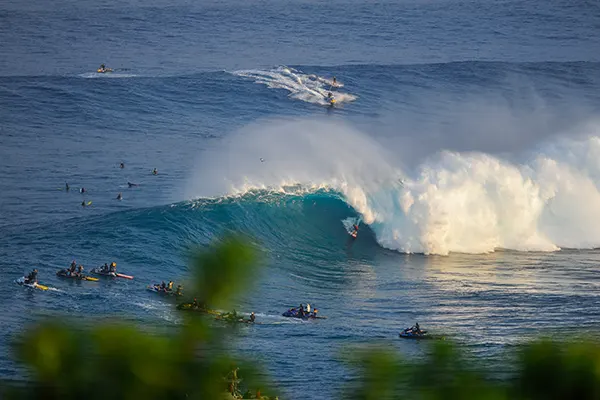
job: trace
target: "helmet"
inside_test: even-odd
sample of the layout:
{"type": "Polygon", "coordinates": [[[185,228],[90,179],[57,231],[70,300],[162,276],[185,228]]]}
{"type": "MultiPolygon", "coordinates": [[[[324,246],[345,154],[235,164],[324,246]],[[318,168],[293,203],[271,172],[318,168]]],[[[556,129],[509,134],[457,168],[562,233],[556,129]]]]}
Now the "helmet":
{"type": "Polygon", "coordinates": [[[117,266],[116,262],[112,262],[111,265],[112,266],[117,266]]]}

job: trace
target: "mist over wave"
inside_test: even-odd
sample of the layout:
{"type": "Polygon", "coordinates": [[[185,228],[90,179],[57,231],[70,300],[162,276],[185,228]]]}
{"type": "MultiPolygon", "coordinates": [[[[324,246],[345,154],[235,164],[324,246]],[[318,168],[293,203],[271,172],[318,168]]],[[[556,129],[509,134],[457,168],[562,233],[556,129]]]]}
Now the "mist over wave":
{"type": "Polygon", "coordinates": [[[369,224],[381,246],[403,252],[433,254],[447,254],[451,252],[484,253],[500,248],[528,251],[554,251],[561,247],[588,248],[600,245],[600,227],[596,222],[600,217],[600,124],[591,122],[577,136],[553,138],[521,157],[521,162],[479,152],[460,152],[440,151],[410,169],[404,168],[390,146],[383,147],[373,138],[339,122],[325,121],[277,121],[252,125],[240,131],[202,160],[188,189],[188,198],[240,195],[255,189],[284,192],[310,192],[323,187],[337,192],[362,216],[363,222],[369,224]]]}

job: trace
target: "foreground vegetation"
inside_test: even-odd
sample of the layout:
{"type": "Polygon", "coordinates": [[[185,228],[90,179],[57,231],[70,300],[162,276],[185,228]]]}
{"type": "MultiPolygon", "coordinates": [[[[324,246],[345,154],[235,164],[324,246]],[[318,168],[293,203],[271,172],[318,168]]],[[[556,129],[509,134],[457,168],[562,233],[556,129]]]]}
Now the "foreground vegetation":
{"type": "MultiPolygon", "coordinates": [[[[272,388],[253,362],[232,358],[226,345],[236,330],[236,324],[214,325],[199,313],[183,313],[185,322],[171,332],[164,334],[149,334],[133,326],[115,323],[83,328],[59,320],[45,321],[29,329],[15,345],[15,356],[31,373],[29,381],[24,385],[3,384],[0,398],[89,399],[192,399],[275,398],[272,388]]],[[[350,360],[358,375],[338,397],[352,399],[402,399],[408,396],[412,399],[531,399],[600,399],[600,345],[593,343],[563,343],[539,341],[522,347],[515,361],[513,377],[503,381],[491,380],[480,374],[453,345],[445,342],[432,343],[430,354],[418,363],[407,363],[388,348],[371,346],[355,349],[350,360]]],[[[254,249],[238,238],[228,238],[212,246],[194,259],[194,292],[199,303],[220,308],[228,308],[233,295],[242,291],[256,274],[259,263],[254,249]]],[[[303,398],[303,394],[290,394],[294,398],[303,398]]],[[[308,364],[305,369],[308,374],[311,369],[308,364]]]]}

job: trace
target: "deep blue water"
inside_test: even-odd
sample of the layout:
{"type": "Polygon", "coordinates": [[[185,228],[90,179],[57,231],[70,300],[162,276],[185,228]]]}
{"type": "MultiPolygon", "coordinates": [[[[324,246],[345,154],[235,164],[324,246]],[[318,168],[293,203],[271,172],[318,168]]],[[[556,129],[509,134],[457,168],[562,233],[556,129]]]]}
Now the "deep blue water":
{"type": "Polygon", "coordinates": [[[424,327],[456,338],[472,353],[497,364],[506,350],[526,339],[541,335],[562,336],[574,329],[595,337],[600,327],[600,185],[600,6],[595,2],[456,1],[452,0],[359,2],[354,0],[226,2],[5,2],[0,7],[0,297],[3,301],[0,376],[19,379],[23,374],[8,357],[10,340],[39,315],[61,313],[80,318],[119,316],[151,328],[179,323],[169,304],[144,289],[152,281],[186,279],[188,250],[232,230],[251,234],[264,250],[264,268],[255,290],[238,299],[238,310],[255,312],[265,324],[244,328],[236,347],[240,353],[262,360],[286,398],[330,399],[352,375],[339,360],[347,345],[385,340],[409,357],[420,357],[424,346],[396,338],[399,330],[417,321],[424,327]],[[122,272],[136,276],[133,281],[67,283],[54,276],[74,258],[88,269],[114,259],[122,272]],[[310,324],[279,317],[286,308],[309,301],[330,318],[310,324]],[[12,282],[35,266],[40,270],[40,281],[58,289],[50,292],[30,291],[12,282]],[[333,92],[338,106],[329,109],[324,100],[333,75],[344,85],[333,92]],[[359,239],[351,243],[344,224],[361,219],[359,239]],[[111,75],[94,73],[100,62],[116,69],[111,75]],[[299,371],[313,383],[309,388],[295,378],[299,371]]]}

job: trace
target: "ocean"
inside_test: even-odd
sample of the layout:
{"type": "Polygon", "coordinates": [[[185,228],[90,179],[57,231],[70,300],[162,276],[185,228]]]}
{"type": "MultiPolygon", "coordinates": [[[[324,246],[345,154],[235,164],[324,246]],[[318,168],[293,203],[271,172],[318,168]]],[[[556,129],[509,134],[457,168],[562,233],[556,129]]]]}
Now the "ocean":
{"type": "Polygon", "coordinates": [[[181,321],[168,302],[145,289],[149,283],[188,278],[189,251],[232,231],[247,234],[262,247],[264,267],[253,289],[236,299],[237,312],[255,312],[264,325],[244,327],[234,346],[239,354],[261,361],[285,398],[333,399],[354,374],[341,361],[348,346],[383,340],[410,359],[420,357],[427,346],[397,338],[400,330],[417,322],[425,329],[451,337],[487,365],[506,370],[506,352],[525,341],[542,335],[559,338],[580,334],[599,337],[600,318],[600,5],[591,1],[522,2],[513,0],[321,1],[88,1],[6,1],[0,5],[0,296],[1,303],[0,377],[21,380],[25,373],[10,359],[12,340],[41,315],[66,315],[89,323],[117,316],[154,330],[157,326],[176,326],[181,321]],[[54,275],[74,259],[89,269],[114,260],[121,272],[136,276],[133,281],[65,282],[54,275]],[[327,320],[303,322],[280,317],[287,308],[309,301],[327,320]],[[56,290],[32,291],[13,282],[36,266],[41,281],[56,290]],[[352,241],[347,228],[359,222],[359,237],[352,241]],[[337,99],[333,108],[325,101],[328,91],[337,99]],[[101,62],[115,71],[95,73],[101,62]]]}

